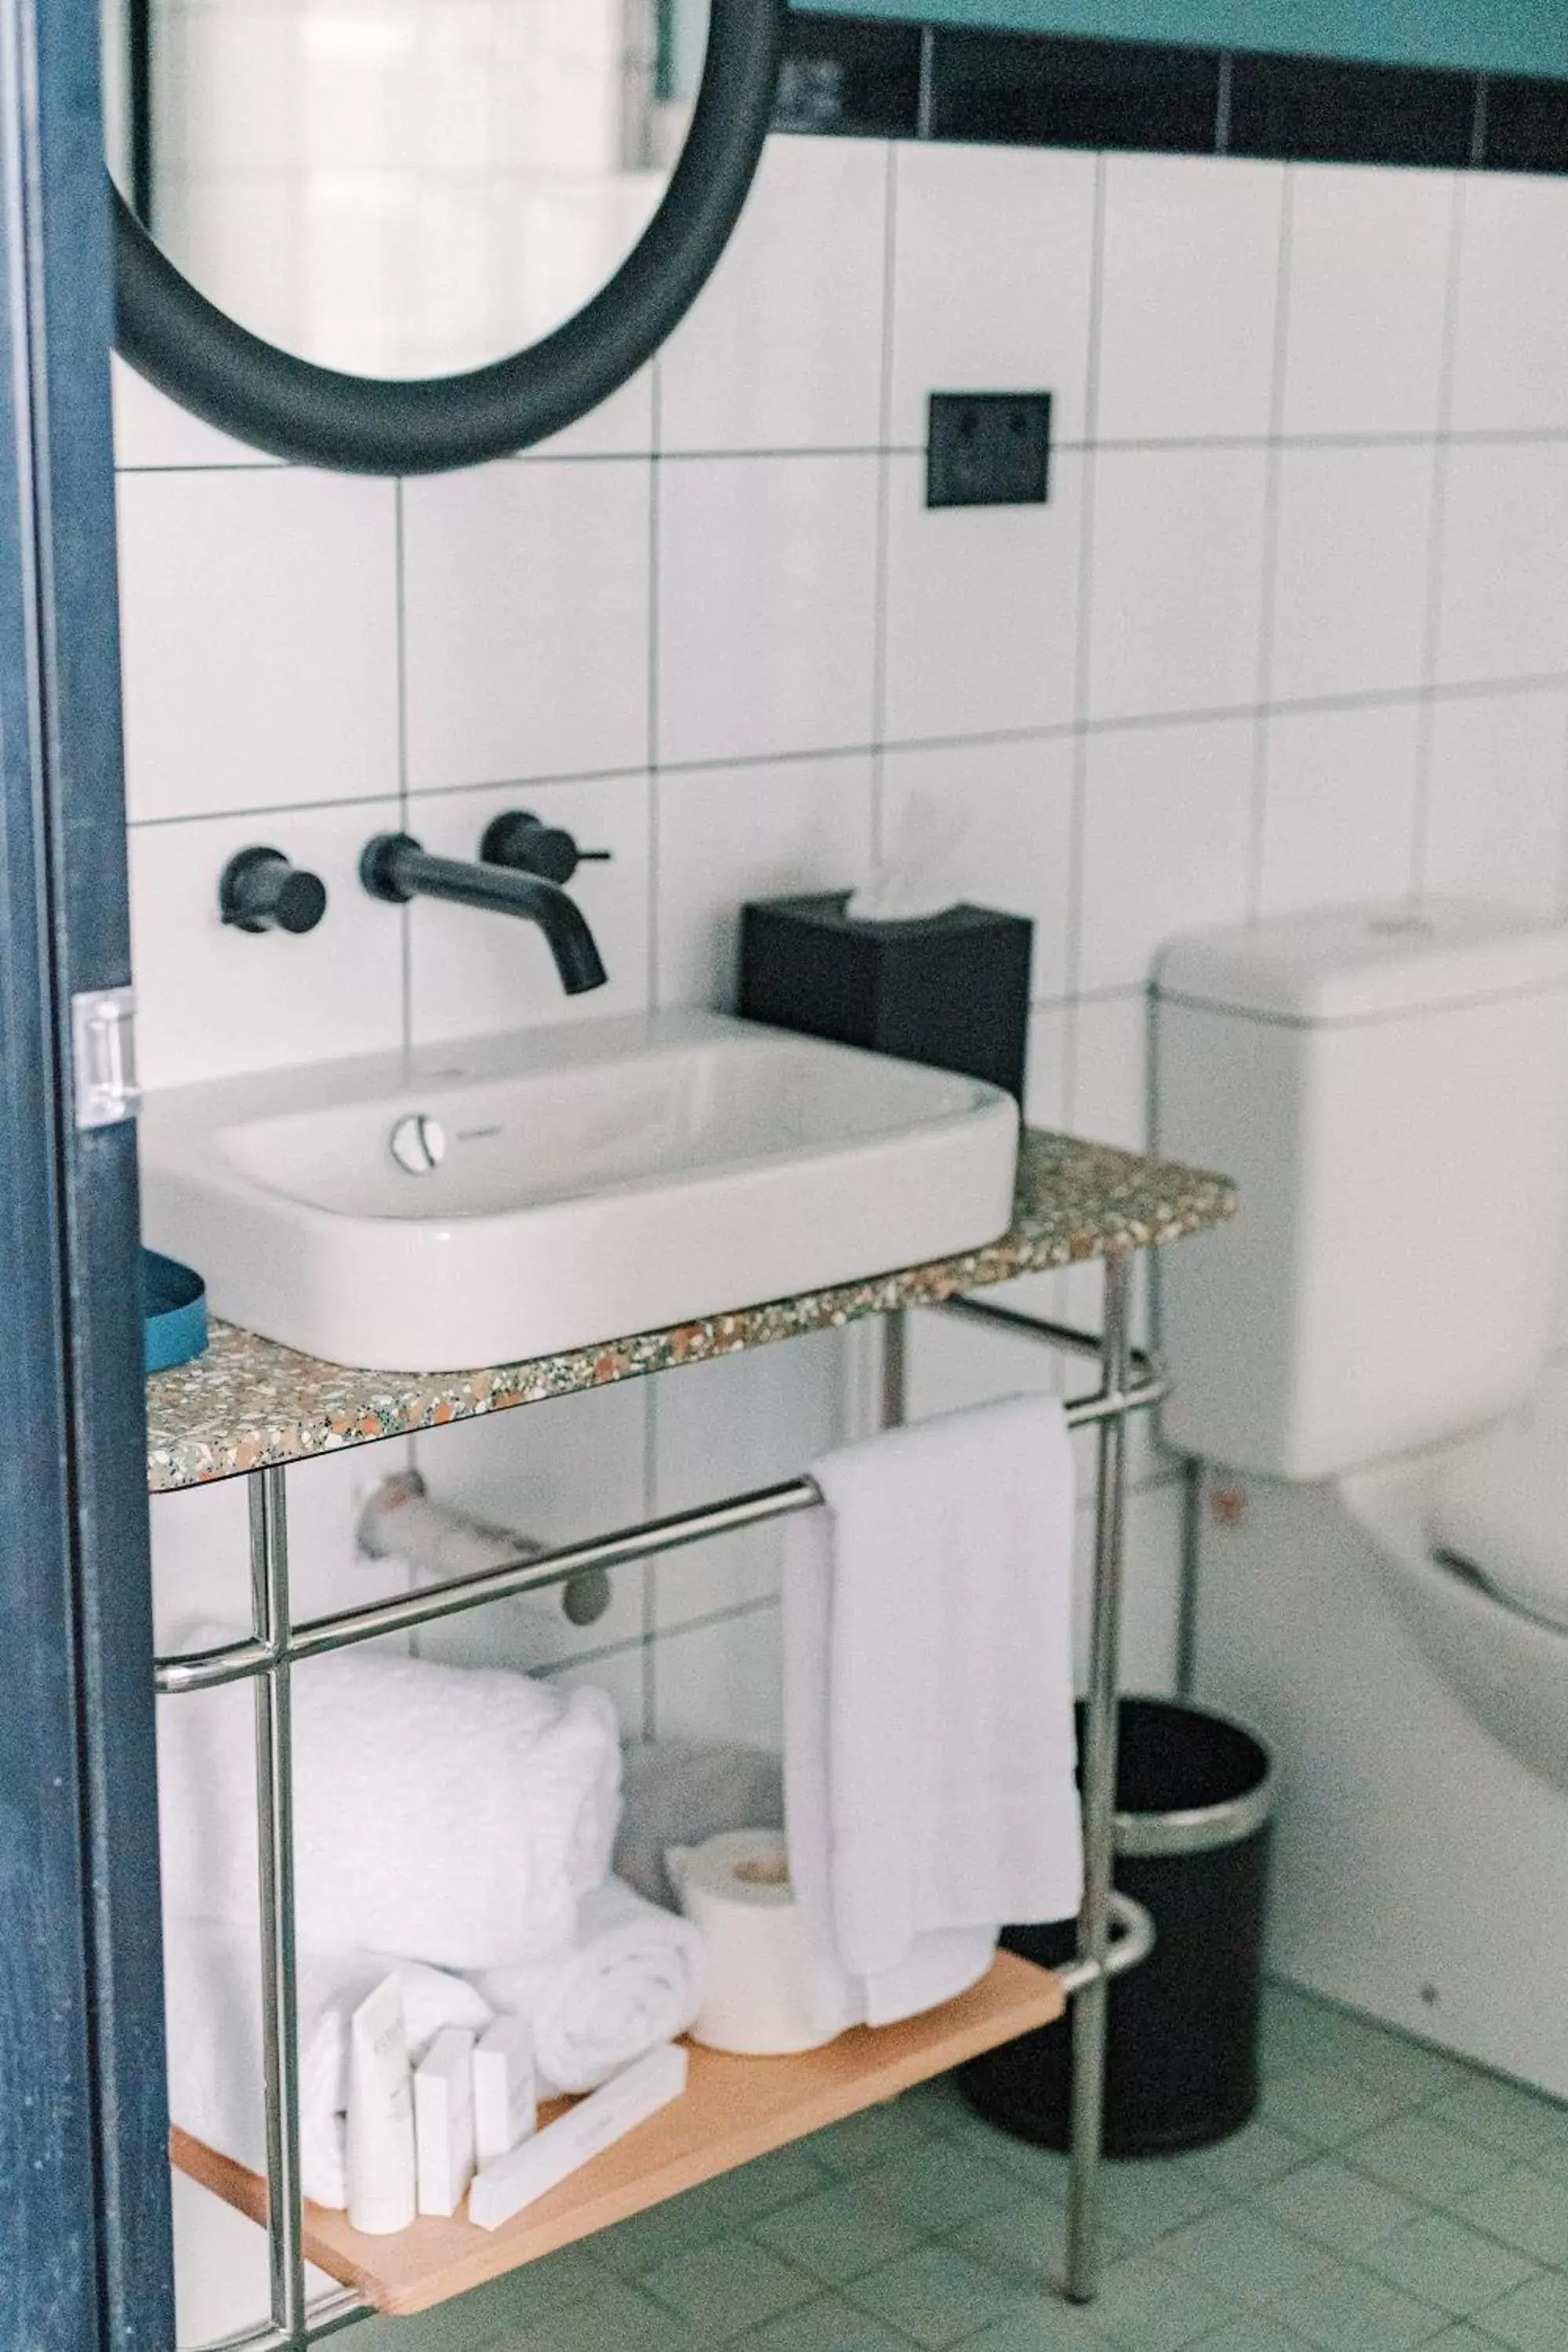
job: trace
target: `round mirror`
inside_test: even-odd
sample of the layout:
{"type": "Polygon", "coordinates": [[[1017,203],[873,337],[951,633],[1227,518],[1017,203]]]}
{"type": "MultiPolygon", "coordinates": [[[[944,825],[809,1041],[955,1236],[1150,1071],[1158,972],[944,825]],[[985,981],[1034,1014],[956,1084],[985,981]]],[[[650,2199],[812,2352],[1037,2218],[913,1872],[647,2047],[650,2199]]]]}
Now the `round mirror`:
{"type": "Polygon", "coordinates": [[[279,456],[360,471],[407,473],[472,463],[524,447],[587,412],[639,367],[676,323],[716,262],[750,185],[772,112],[784,0],[106,0],[106,111],[116,205],[120,350],[142,373],[209,421],[279,456]]]}

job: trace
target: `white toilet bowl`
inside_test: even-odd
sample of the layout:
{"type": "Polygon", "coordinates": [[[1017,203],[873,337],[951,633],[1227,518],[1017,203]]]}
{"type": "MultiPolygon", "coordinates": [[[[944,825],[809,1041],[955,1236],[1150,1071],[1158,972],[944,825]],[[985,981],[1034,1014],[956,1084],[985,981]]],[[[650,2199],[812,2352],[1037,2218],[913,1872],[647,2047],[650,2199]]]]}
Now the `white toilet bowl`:
{"type": "Polygon", "coordinates": [[[1254,1727],[1275,1751],[1280,1786],[1272,1957],[1290,1976],[1568,2098],[1568,1396],[1542,1384],[1552,1340],[1553,1275],[1568,1218],[1568,929],[1498,908],[1459,905],[1312,911],[1172,941],[1159,961],[1154,1062],[1161,1149],[1236,1175],[1242,1193],[1235,1225],[1173,1251],[1161,1274],[1163,1338],[1176,1382],[1164,1434],[1215,1470],[1201,1549],[1197,1655],[1200,1695],[1254,1727]],[[1542,1537],[1542,1517],[1563,1519],[1563,1550],[1542,1537]],[[1495,1434],[1519,1419],[1529,1445],[1495,1434]]]}

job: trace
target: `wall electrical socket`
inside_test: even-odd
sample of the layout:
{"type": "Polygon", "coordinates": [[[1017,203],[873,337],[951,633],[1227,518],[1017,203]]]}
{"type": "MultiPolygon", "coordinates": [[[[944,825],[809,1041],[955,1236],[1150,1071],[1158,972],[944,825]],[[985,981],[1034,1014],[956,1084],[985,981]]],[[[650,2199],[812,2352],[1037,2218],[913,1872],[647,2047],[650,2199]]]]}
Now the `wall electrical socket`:
{"type": "Polygon", "coordinates": [[[1046,504],[1048,500],[1052,395],[1048,393],[931,394],[926,504],[930,508],[987,505],[1046,504]]]}

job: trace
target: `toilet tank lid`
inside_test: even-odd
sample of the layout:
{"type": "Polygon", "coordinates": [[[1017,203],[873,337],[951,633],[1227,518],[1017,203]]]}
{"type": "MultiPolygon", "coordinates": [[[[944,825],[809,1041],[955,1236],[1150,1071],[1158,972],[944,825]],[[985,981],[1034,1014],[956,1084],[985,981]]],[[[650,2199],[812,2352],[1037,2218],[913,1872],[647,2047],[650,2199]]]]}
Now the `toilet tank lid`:
{"type": "Polygon", "coordinates": [[[1156,994],[1304,1026],[1384,1019],[1476,999],[1524,993],[1568,984],[1568,927],[1509,908],[1455,899],[1333,908],[1196,932],[1170,940],[1156,957],[1156,994]]]}

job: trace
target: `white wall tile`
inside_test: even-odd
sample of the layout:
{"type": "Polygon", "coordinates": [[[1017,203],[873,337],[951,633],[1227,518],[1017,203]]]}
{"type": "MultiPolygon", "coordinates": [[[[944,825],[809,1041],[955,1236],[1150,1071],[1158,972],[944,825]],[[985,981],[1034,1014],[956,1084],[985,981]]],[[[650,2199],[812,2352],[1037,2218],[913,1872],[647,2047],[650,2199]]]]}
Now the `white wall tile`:
{"type": "Polygon", "coordinates": [[[1049,390],[1054,394],[1053,432],[1058,442],[1084,437],[1097,164],[1088,154],[922,143],[895,149],[893,309],[889,436],[895,446],[924,446],[931,391],[1049,390]]]}
{"type": "Polygon", "coordinates": [[[649,679],[650,467],[636,459],[587,464],[542,459],[422,479],[405,485],[404,533],[408,775],[413,788],[601,772],[647,764],[649,679]]]}
{"type": "Polygon", "coordinates": [[[1521,177],[1489,173],[1467,174],[1464,186],[1451,424],[1456,431],[1568,428],[1568,186],[1556,175],[1521,177]]]}
{"type": "Polygon", "coordinates": [[[1447,173],[1306,163],[1290,172],[1288,319],[1279,416],[1286,435],[1434,433],[1439,423],[1443,344],[1458,181],[1447,173]]]}
{"type": "Polygon", "coordinates": [[[369,796],[397,788],[395,489],[392,484],[265,466],[250,470],[123,475],[119,483],[120,562],[128,794],[132,818],[173,816],[369,796]]]}
{"type": "Polygon", "coordinates": [[[875,446],[879,440],[889,150],[879,142],[781,137],[770,142],[735,233],[710,280],[659,355],[661,446],[668,451],[717,451],[875,446]]]}
{"type": "Polygon", "coordinates": [[[573,833],[583,849],[609,849],[610,862],[581,865],[569,887],[594,932],[609,979],[604,987],[574,998],[564,993],[544,937],[536,925],[488,911],[421,899],[409,908],[410,1024],[415,1044],[502,1030],[604,1018],[645,1008],[649,992],[649,782],[645,774],[410,795],[406,827],[431,853],[473,861],[489,822],[509,809],[521,808],[573,833]]]}
{"type": "Polygon", "coordinates": [[[1568,444],[1458,444],[1447,448],[1437,676],[1444,684],[1568,673],[1568,444]]]}
{"type": "Polygon", "coordinates": [[[1261,448],[1100,452],[1094,460],[1093,572],[1089,672],[1089,717],[1100,719],[1207,710],[1250,705],[1258,697],[1267,459],[1261,448]]]}
{"type": "Polygon", "coordinates": [[[1281,701],[1417,686],[1422,679],[1434,470],[1431,446],[1289,447],[1280,453],[1269,693],[1281,701]]]}
{"type": "Polygon", "coordinates": [[[1230,721],[1095,733],[1088,746],[1079,986],[1089,991],[1141,985],[1148,979],[1154,952],[1162,941],[1177,931],[1245,917],[1255,733],[1249,721],[1230,721]]]}
{"type": "MultiPolygon", "coordinates": [[[[661,1515],[796,1477],[845,1437],[843,1336],[828,1332],[685,1369],[659,1385],[653,1409],[655,1510],[661,1515]]],[[[657,1565],[654,1623],[661,1633],[742,1602],[773,1596],[779,1591],[784,1528],[777,1524],[664,1554],[657,1565]]]]}
{"type": "Polygon", "coordinates": [[[1568,694],[1554,690],[1442,699],[1434,708],[1425,879],[1431,890],[1501,900],[1545,913],[1557,913],[1564,904],[1564,822],[1568,798],[1568,694]]]}
{"type": "Polygon", "coordinates": [[[1082,457],[1070,453],[1054,457],[1048,504],[931,509],[925,505],[925,459],[912,454],[889,460],[886,650],[882,734],[891,741],[1062,725],[1073,719],[1080,589],[1082,457]]]}
{"type": "Polygon", "coordinates": [[[855,746],[872,740],[879,459],[872,456],[667,460],[660,467],[658,536],[659,614],[658,758],[668,763],[855,746]]]}
{"type": "Polygon", "coordinates": [[[1156,440],[1262,435],[1268,429],[1279,279],[1284,167],[1266,163],[1118,153],[1106,159],[1099,391],[1095,433],[1101,440],[1156,440]]]}
{"type": "MultiPolygon", "coordinates": [[[[558,1546],[632,1525],[646,1516],[645,1454],[646,1399],[640,1383],[632,1382],[456,1423],[416,1440],[412,1452],[433,1498],[539,1542],[558,1546]]],[[[610,1572],[610,1606],[593,1624],[575,1628],[564,1613],[560,1587],[496,1604],[423,1628],[416,1638],[420,1654],[458,1664],[506,1665],[527,1672],[543,1672],[588,1653],[641,1639],[646,1569],[630,1564],[610,1572]]]]}
{"type": "Polygon", "coordinates": [[[1074,1009],[1065,1005],[1038,1006],[1031,1013],[1024,1112],[1032,1126],[1060,1131],[1067,1126],[1074,1009]]]}
{"type": "Polygon", "coordinates": [[[749,898],[851,887],[866,877],[871,859],[872,763],[868,755],[662,775],[658,786],[658,998],[660,1005],[705,1004],[729,1009],[735,1002],[741,906],[749,898]]]}
{"type": "Polygon", "coordinates": [[[962,743],[887,752],[882,762],[884,841],[896,845],[900,820],[912,800],[943,808],[962,832],[958,833],[947,876],[957,897],[1029,918],[1035,925],[1031,993],[1038,1000],[1065,993],[1072,887],[1074,742],[1067,736],[993,743],[962,743]]]}
{"type": "Polygon", "coordinates": [[[398,803],[394,801],[294,810],[261,818],[232,817],[132,828],[129,836],[133,961],[139,1001],[139,1055],[143,1084],[155,1088],[236,1072],[398,1047],[402,1040],[403,921],[398,910],[374,901],[358,882],[358,857],[371,834],[398,828],[398,803]],[[257,936],[222,926],[217,907],[218,877],[237,851],[257,844],[275,846],[324,880],[329,895],[326,915],[315,930],[300,938],[277,931],[257,936]]]}
{"type": "Polygon", "coordinates": [[[778,1751],[783,1744],[782,1671],[777,1608],[764,1606],[663,1636],[655,1652],[656,1698],[654,1737],[732,1741],[778,1751]]]}
{"type": "Polygon", "coordinates": [[[219,431],[162,394],[114,352],[110,359],[115,464],[120,470],[275,465],[279,460],[219,431]]]}
{"type": "Polygon", "coordinates": [[[1149,1004],[1146,990],[1142,987],[1086,1001],[1077,1007],[1073,1130],[1093,1139],[1139,1152],[1149,1149],[1149,1004]]]}
{"type": "Polygon", "coordinates": [[[1346,901],[1396,899],[1412,887],[1421,710],[1415,701],[1399,705],[1273,715],[1266,723],[1266,776],[1258,911],[1268,915],[1346,901]]]}

